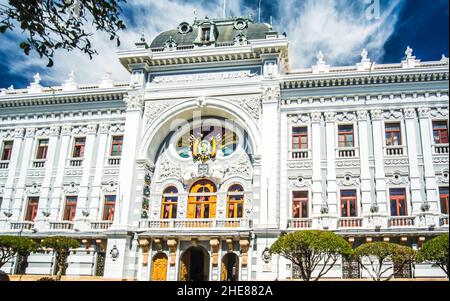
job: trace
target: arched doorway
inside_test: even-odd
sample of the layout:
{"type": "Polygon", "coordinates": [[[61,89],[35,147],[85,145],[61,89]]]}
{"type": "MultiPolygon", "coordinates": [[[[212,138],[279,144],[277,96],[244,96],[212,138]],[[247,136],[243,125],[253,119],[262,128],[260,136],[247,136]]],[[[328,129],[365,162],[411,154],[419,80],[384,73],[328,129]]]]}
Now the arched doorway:
{"type": "Polygon", "coordinates": [[[167,280],[167,276],[168,258],[166,254],[162,253],[158,253],[153,257],[152,264],[152,271],[151,275],[152,275],[151,279],[154,281],[165,281],[167,280]]]}
{"type": "Polygon", "coordinates": [[[192,247],[185,251],[181,257],[180,266],[180,273],[179,277],[180,281],[209,281],[209,265],[210,261],[208,252],[204,248],[196,246],[198,247],[192,247]]]}
{"type": "Polygon", "coordinates": [[[227,253],[229,254],[224,255],[222,259],[221,276],[221,280],[224,281],[238,281],[239,279],[239,260],[238,256],[234,253],[227,253]]]}
{"type": "Polygon", "coordinates": [[[216,187],[214,183],[208,180],[204,179],[196,182],[192,185],[189,195],[188,208],[187,217],[191,219],[215,218],[216,214],[216,187]]]}

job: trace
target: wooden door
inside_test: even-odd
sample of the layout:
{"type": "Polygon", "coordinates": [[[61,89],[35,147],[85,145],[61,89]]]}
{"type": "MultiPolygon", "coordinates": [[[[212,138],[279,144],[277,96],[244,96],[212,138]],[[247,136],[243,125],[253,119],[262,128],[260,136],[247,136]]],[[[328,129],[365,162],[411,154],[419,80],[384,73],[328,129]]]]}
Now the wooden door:
{"type": "Polygon", "coordinates": [[[180,259],[180,264],[179,281],[189,281],[189,271],[190,255],[190,251],[186,251],[183,255],[181,261],[180,259]]]}
{"type": "Polygon", "coordinates": [[[158,253],[153,259],[152,276],[152,281],[166,281],[167,275],[168,258],[166,254],[162,253],[158,253]]]}

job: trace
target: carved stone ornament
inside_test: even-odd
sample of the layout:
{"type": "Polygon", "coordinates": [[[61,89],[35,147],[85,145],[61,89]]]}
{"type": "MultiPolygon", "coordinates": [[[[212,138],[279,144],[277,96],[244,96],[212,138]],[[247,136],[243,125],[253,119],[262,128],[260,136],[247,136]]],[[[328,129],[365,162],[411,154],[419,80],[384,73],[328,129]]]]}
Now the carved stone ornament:
{"type": "Polygon", "coordinates": [[[64,136],[70,136],[72,133],[72,127],[70,126],[63,126],[62,129],[61,134],[64,136]]]}
{"type": "Polygon", "coordinates": [[[163,111],[167,109],[170,105],[167,103],[146,102],[145,107],[145,113],[144,113],[148,124],[152,122],[163,113],[163,111]]]}
{"type": "Polygon", "coordinates": [[[418,108],[419,117],[422,118],[429,118],[430,116],[430,108],[425,107],[422,107],[418,108]]]}
{"type": "Polygon", "coordinates": [[[311,187],[311,180],[307,180],[300,176],[298,177],[289,177],[289,186],[292,188],[306,188],[311,187]]]}
{"type": "Polygon", "coordinates": [[[439,184],[449,184],[449,172],[446,170],[444,170],[441,174],[440,176],[436,177],[436,183],[439,184]]]}
{"type": "Polygon", "coordinates": [[[288,115],[288,122],[291,124],[303,124],[308,123],[311,121],[311,117],[307,114],[290,114],[292,115],[288,115]]]}
{"type": "Polygon", "coordinates": [[[110,253],[112,261],[116,261],[119,257],[120,254],[118,249],[116,245],[114,245],[112,249],[111,248],[109,255],[110,253]]]}
{"type": "Polygon", "coordinates": [[[268,87],[264,88],[263,96],[263,102],[277,102],[280,96],[280,88],[277,86],[273,87],[268,87]]]}
{"type": "Polygon", "coordinates": [[[336,115],[336,120],[341,121],[348,121],[346,122],[352,121],[356,121],[357,118],[356,117],[355,113],[351,112],[343,112],[336,115]]]}
{"type": "Polygon", "coordinates": [[[345,174],[347,175],[344,175],[343,179],[339,180],[337,184],[339,185],[337,186],[353,186],[351,187],[359,186],[360,182],[359,178],[355,178],[351,175],[349,174],[345,174]]]}
{"type": "Polygon", "coordinates": [[[326,122],[335,122],[336,118],[336,113],[334,112],[329,111],[324,113],[326,122]]]}
{"type": "Polygon", "coordinates": [[[358,121],[366,121],[368,118],[368,111],[366,110],[358,110],[357,113],[357,117],[358,121]]]}
{"type": "Polygon", "coordinates": [[[238,163],[234,165],[228,167],[226,171],[226,176],[234,175],[238,175],[246,177],[251,177],[252,173],[252,166],[247,156],[243,155],[240,159],[238,163]]]}
{"type": "Polygon", "coordinates": [[[413,108],[407,108],[405,109],[404,110],[405,118],[412,119],[410,118],[415,118],[417,117],[416,110],[413,108]]]}
{"type": "MultiPolygon", "coordinates": [[[[34,128],[27,128],[26,131],[25,137],[28,138],[33,138],[35,137],[36,129],[34,128]]],[[[15,137],[18,138],[23,138],[23,129],[16,129],[15,133],[15,137]]]]}
{"type": "Polygon", "coordinates": [[[29,195],[33,195],[40,194],[41,190],[40,185],[35,182],[34,183],[28,186],[27,185],[26,192],[29,195]]]}
{"type": "Polygon", "coordinates": [[[100,123],[99,129],[99,133],[102,134],[108,134],[109,132],[109,128],[110,130],[111,125],[107,123],[102,123],[101,125],[100,123]]]}
{"type": "Polygon", "coordinates": [[[314,112],[312,113],[311,114],[311,118],[312,122],[319,122],[321,121],[321,117],[322,113],[320,112],[314,112]]]}
{"type": "Polygon", "coordinates": [[[173,178],[180,179],[182,175],[180,167],[177,166],[170,161],[169,160],[165,154],[162,158],[159,169],[159,178],[162,180],[169,178],[173,178]]]}
{"type": "Polygon", "coordinates": [[[241,108],[242,108],[252,116],[255,120],[259,120],[261,115],[261,102],[260,98],[256,97],[250,97],[252,98],[238,100],[238,102],[241,108]]]}
{"type": "Polygon", "coordinates": [[[144,104],[144,100],[142,96],[128,96],[123,99],[127,107],[127,110],[142,110],[144,104]]]}
{"type": "Polygon", "coordinates": [[[103,192],[107,192],[111,193],[112,192],[116,192],[117,190],[118,181],[112,180],[108,182],[102,182],[102,190],[103,192]]]}
{"type": "Polygon", "coordinates": [[[64,187],[63,192],[66,194],[77,193],[79,192],[79,188],[77,184],[73,182],[69,183],[71,184],[65,184],[64,187]]]}
{"type": "Polygon", "coordinates": [[[403,177],[398,173],[394,173],[392,177],[386,178],[386,184],[391,185],[408,185],[410,182],[407,176],[403,177]]]}
{"type": "Polygon", "coordinates": [[[375,109],[370,111],[372,119],[375,120],[381,120],[382,118],[383,111],[380,109],[375,109]]]}
{"type": "Polygon", "coordinates": [[[97,131],[98,125],[96,124],[89,124],[85,127],[87,128],[87,134],[94,135],[98,132],[97,131]]]}
{"type": "Polygon", "coordinates": [[[384,111],[383,115],[385,119],[398,120],[403,118],[403,113],[401,111],[395,110],[390,110],[385,112],[384,111]]]}
{"type": "Polygon", "coordinates": [[[262,259],[266,265],[267,264],[270,263],[270,262],[272,258],[272,254],[270,253],[270,249],[267,247],[266,247],[263,252],[262,255],[262,259]]]}
{"type": "MultiPolygon", "coordinates": [[[[438,108],[430,110],[430,115],[437,118],[448,118],[449,116],[449,109],[447,108],[438,108]]],[[[419,115],[420,113],[420,108],[419,110],[419,115]]]]}

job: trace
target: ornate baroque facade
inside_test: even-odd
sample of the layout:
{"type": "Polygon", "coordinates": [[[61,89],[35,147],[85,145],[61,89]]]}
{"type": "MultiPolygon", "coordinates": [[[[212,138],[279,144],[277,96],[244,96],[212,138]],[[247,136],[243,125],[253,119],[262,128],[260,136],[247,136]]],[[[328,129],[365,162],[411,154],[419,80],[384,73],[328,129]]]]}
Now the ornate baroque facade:
{"type": "MultiPolygon", "coordinates": [[[[361,52],[361,61],[354,66],[329,67],[320,52],[315,67],[291,71],[289,59],[302,59],[288,53],[288,38],[279,35],[268,24],[254,24],[250,17],[219,19],[204,19],[181,23],[177,29],[162,33],[148,46],[144,38],[131,50],[118,52],[119,60],[130,73],[129,83],[115,83],[108,75],[97,84],[79,85],[73,72],[59,88],[41,87],[39,74],[26,89],[1,89],[0,97],[0,234],[20,235],[38,239],[51,235],[65,235],[79,239],[83,247],[69,257],[66,275],[86,275],[145,280],[270,280],[295,278],[297,273],[289,261],[269,254],[267,249],[281,233],[307,229],[326,229],[340,234],[355,246],[367,241],[390,241],[418,247],[425,241],[448,230],[448,91],[449,62],[445,56],[440,61],[422,62],[414,57],[409,46],[401,63],[380,65],[371,62],[366,51],[361,52]]],[[[7,273],[52,274],[54,267],[52,254],[31,254],[20,268],[15,261],[3,267],[7,273]]],[[[366,276],[350,263],[342,261],[325,276],[335,278],[366,276]]],[[[438,268],[422,263],[409,271],[417,277],[443,277],[438,268]]]]}

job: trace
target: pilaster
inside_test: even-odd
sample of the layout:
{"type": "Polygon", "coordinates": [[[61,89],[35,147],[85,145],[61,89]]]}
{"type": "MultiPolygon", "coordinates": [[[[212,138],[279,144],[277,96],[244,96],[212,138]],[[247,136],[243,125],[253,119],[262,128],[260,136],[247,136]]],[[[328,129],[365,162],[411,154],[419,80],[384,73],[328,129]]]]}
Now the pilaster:
{"type": "Polygon", "coordinates": [[[371,182],[369,162],[369,142],[368,119],[368,114],[367,110],[358,110],[357,113],[358,124],[359,134],[360,160],[361,168],[360,174],[361,180],[361,200],[362,208],[359,209],[362,217],[370,213],[370,207],[372,204],[371,186],[371,182]]]}

